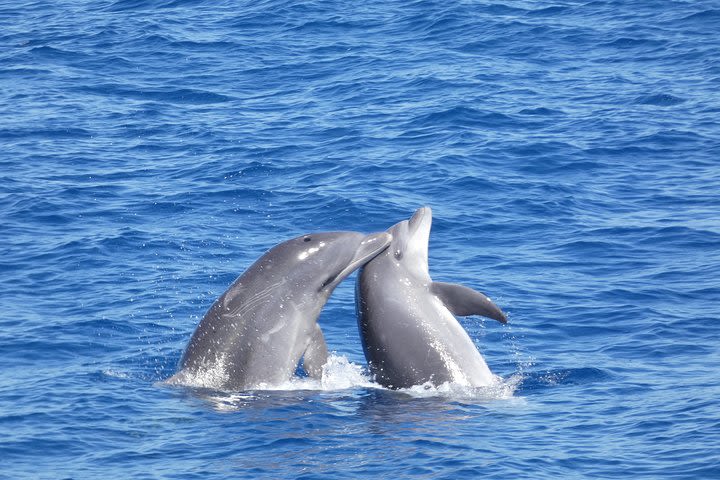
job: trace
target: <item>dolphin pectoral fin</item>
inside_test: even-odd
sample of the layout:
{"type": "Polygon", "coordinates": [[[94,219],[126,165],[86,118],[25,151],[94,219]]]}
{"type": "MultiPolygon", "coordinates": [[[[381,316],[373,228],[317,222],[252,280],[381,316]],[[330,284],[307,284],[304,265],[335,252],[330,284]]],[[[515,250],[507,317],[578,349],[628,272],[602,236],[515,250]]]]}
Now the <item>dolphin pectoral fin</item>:
{"type": "Polygon", "coordinates": [[[303,367],[304,369],[310,377],[320,379],[322,376],[323,367],[327,362],[328,352],[322,331],[317,323],[309,344],[304,353],[303,360],[303,367]]]}
{"type": "Polygon", "coordinates": [[[433,282],[430,287],[431,293],[435,294],[453,314],[460,316],[479,315],[494,319],[502,323],[507,323],[507,317],[487,296],[470,288],[461,285],[441,282],[433,282]]]}

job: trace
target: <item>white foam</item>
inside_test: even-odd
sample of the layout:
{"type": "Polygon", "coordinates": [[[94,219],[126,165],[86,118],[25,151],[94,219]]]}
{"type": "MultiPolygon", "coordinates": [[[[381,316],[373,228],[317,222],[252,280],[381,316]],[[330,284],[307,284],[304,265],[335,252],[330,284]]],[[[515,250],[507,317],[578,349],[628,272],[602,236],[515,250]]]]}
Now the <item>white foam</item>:
{"type": "Polygon", "coordinates": [[[521,376],[514,375],[506,379],[498,376],[494,376],[493,381],[490,385],[479,387],[470,386],[466,384],[453,382],[449,382],[436,386],[430,383],[419,385],[404,389],[398,390],[414,397],[445,397],[457,400],[477,400],[481,401],[500,400],[512,399],[514,392],[522,380],[521,376]]]}
{"type": "Polygon", "coordinates": [[[169,385],[179,385],[197,388],[203,388],[221,390],[222,385],[226,383],[229,377],[226,366],[225,357],[223,356],[216,362],[212,362],[207,366],[196,371],[183,370],[179,372],[163,382],[169,385]]]}
{"type": "Polygon", "coordinates": [[[260,384],[254,390],[286,391],[307,390],[332,391],[363,387],[380,387],[371,381],[370,377],[364,374],[362,366],[354,364],[345,357],[333,353],[329,355],[327,363],[323,367],[323,372],[322,379],[318,379],[307,377],[292,377],[289,381],[276,385],[260,384]]]}
{"type": "Polygon", "coordinates": [[[346,357],[332,354],[323,368],[322,386],[324,390],[337,390],[361,387],[377,387],[378,385],[371,380],[370,376],[366,375],[362,366],[351,363],[346,357]]]}
{"type": "MultiPolygon", "coordinates": [[[[223,393],[220,404],[231,406],[250,398],[259,392],[266,391],[337,391],[358,388],[369,388],[384,389],[386,388],[373,381],[361,365],[352,363],[344,356],[332,353],[323,367],[322,379],[306,377],[293,377],[287,381],[277,384],[260,384],[244,392],[227,392],[218,387],[227,380],[227,374],[221,361],[214,366],[196,373],[181,372],[163,383],[177,385],[216,390],[223,393]]],[[[451,382],[436,386],[429,383],[398,390],[413,397],[443,397],[459,400],[485,401],[510,399],[522,379],[522,375],[514,375],[506,379],[493,375],[493,381],[490,385],[482,387],[473,387],[465,383],[451,382]]]]}
{"type": "MultiPolygon", "coordinates": [[[[332,353],[323,367],[323,375],[321,380],[308,377],[293,377],[287,381],[277,384],[260,383],[250,390],[285,391],[308,390],[321,390],[330,391],[347,389],[359,387],[380,387],[371,381],[370,377],[364,374],[362,366],[354,364],[345,357],[332,353]]],[[[165,384],[217,390],[223,390],[222,386],[228,381],[228,374],[225,363],[221,359],[206,368],[202,368],[195,372],[182,371],[164,381],[165,384]]]]}

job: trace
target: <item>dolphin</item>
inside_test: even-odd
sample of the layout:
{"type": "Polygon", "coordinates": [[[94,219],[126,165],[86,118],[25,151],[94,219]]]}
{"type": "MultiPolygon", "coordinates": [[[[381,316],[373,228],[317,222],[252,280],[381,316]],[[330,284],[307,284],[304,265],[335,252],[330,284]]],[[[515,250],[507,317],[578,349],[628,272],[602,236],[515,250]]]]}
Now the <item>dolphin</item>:
{"type": "Polygon", "coordinates": [[[482,356],[467,333],[454,316],[481,315],[506,323],[507,319],[504,313],[485,295],[467,287],[452,283],[433,282],[428,272],[428,244],[432,218],[431,208],[424,207],[417,210],[411,218],[395,225],[388,230],[392,237],[391,245],[362,268],[356,282],[356,309],[361,340],[369,369],[379,384],[389,388],[404,388],[429,383],[436,386],[449,382],[475,387],[492,385],[495,379],[482,356]]]}
{"type": "Polygon", "coordinates": [[[388,246],[392,236],[385,232],[367,235],[355,232],[324,232],[304,235],[279,244],[268,251],[243,273],[212,305],[194,332],[180,361],[178,372],[166,383],[198,385],[225,390],[242,390],[281,384],[291,378],[302,357],[304,370],[312,377],[321,378],[323,366],[327,359],[327,349],[322,332],[317,322],[320,312],[334,289],[345,278],[388,246]]]}

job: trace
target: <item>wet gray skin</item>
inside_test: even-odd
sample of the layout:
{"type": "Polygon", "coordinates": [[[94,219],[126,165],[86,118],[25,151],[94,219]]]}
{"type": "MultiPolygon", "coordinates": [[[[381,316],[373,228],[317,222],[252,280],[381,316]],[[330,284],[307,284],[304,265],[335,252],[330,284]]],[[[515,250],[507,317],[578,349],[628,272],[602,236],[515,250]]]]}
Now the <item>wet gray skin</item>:
{"type": "Polygon", "coordinates": [[[390,247],[365,265],[358,276],[356,287],[356,305],[360,334],[369,369],[378,383],[389,388],[406,388],[427,383],[438,385],[449,382],[476,387],[493,384],[494,377],[482,356],[467,333],[454,316],[481,315],[506,323],[506,315],[483,294],[464,286],[432,281],[428,271],[428,242],[432,219],[431,208],[425,207],[417,210],[410,220],[400,222],[387,231],[393,235],[390,247]]]}
{"type": "Polygon", "coordinates": [[[215,301],[196,329],[181,359],[178,373],[169,379],[169,383],[198,383],[220,389],[239,390],[280,384],[290,379],[302,358],[305,370],[313,377],[321,377],[322,367],[327,361],[327,348],[317,319],[330,294],[341,281],[388,246],[392,237],[386,233],[366,235],[354,232],[326,232],[305,235],[277,245],[262,256],[215,301]]]}

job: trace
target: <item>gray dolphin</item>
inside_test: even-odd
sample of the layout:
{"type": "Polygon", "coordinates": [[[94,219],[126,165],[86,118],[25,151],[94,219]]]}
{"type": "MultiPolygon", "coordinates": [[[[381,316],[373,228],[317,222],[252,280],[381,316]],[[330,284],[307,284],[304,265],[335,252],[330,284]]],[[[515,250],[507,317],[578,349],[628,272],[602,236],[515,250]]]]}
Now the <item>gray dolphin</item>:
{"type": "Polygon", "coordinates": [[[179,371],[167,383],[193,384],[228,390],[239,390],[280,384],[290,379],[302,358],[305,370],[313,377],[320,377],[327,358],[327,349],[322,332],[317,322],[320,312],[334,288],[345,278],[388,246],[392,237],[387,232],[365,235],[354,232],[327,232],[304,235],[277,245],[263,255],[216,300],[199,324],[192,336],[179,364],[179,371]]]}
{"type": "Polygon", "coordinates": [[[472,340],[454,316],[481,315],[506,323],[507,319],[503,312],[483,294],[464,286],[432,281],[428,269],[428,243],[432,219],[431,208],[425,207],[417,210],[412,217],[393,226],[388,231],[392,236],[390,247],[365,265],[358,276],[356,287],[356,305],[360,334],[369,369],[379,384],[391,388],[405,388],[430,382],[436,386],[448,382],[471,386],[486,386],[492,384],[494,377],[472,340]]]}

